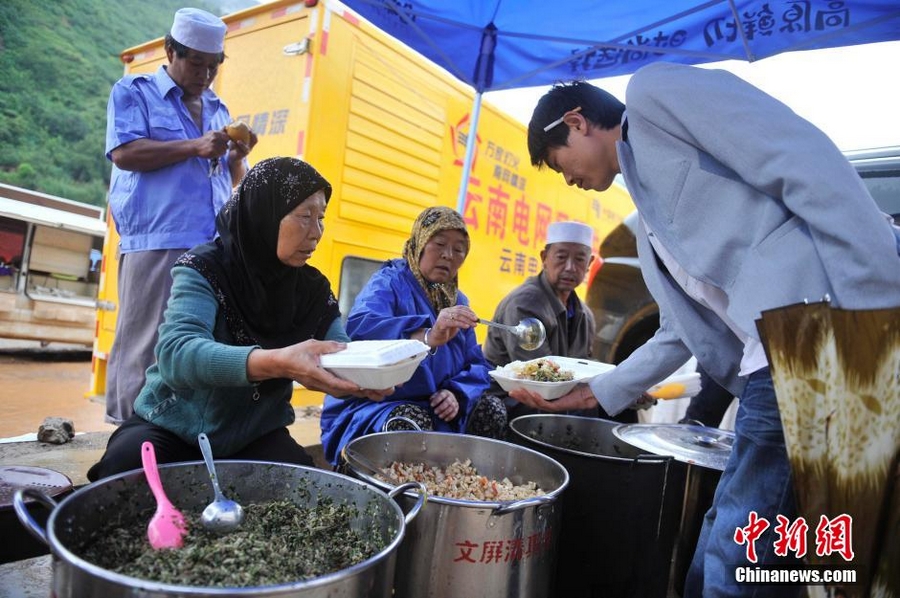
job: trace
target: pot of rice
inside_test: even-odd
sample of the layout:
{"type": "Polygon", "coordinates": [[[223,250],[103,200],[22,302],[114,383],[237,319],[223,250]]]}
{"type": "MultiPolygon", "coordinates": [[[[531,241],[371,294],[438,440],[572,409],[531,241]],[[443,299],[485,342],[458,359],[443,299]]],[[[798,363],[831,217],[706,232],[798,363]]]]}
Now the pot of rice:
{"type": "MultiPolygon", "coordinates": [[[[251,461],[217,461],[217,474],[224,492],[244,507],[245,516],[240,528],[222,536],[205,531],[198,517],[213,495],[204,463],[182,463],[159,466],[161,481],[171,502],[186,516],[189,531],[181,548],[154,551],[147,540],[147,525],[157,507],[141,469],[94,482],[72,494],[58,504],[35,489],[17,493],[14,505],[23,526],[49,546],[53,556],[52,595],[59,598],[91,596],[138,598],[231,596],[317,598],[391,597],[397,552],[405,531],[424,505],[424,493],[418,490],[406,515],[394,498],[369,484],[348,476],[296,465],[251,461]],[[44,529],[20,505],[30,496],[52,511],[44,529]]],[[[413,488],[403,485],[394,495],[413,488]]]]}
{"type": "MultiPolygon", "coordinates": [[[[342,452],[344,467],[350,474],[388,491],[410,481],[425,483],[429,499],[409,527],[398,553],[398,570],[404,573],[395,580],[395,597],[400,598],[475,596],[538,598],[549,596],[555,564],[560,515],[559,499],[569,482],[568,472],[557,461],[536,451],[501,441],[461,434],[430,432],[399,431],[373,434],[358,438],[347,444],[342,452]]],[[[417,497],[413,492],[405,492],[396,499],[405,509],[417,497]]]]}

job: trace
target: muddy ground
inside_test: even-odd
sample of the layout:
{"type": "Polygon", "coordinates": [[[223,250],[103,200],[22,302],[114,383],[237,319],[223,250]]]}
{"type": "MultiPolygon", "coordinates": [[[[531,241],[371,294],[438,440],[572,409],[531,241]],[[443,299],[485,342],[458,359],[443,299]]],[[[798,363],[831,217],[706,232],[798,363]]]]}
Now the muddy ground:
{"type": "Polygon", "coordinates": [[[103,421],[103,405],[95,399],[88,398],[91,378],[91,353],[89,348],[71,345],[50,345],[44,348],[38,342],[0,340],[0,439],[31,433],[36,433],[44,418],[54,416],[73,420],[76,432],[112,431],[113,427],[103,421]]]}

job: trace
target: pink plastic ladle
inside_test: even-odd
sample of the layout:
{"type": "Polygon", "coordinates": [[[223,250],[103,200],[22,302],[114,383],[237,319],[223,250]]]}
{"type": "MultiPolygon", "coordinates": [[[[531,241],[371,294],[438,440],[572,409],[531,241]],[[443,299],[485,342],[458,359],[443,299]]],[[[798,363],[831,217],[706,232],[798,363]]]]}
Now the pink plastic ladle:
{"type": "Polygon", "coordinates": [[[151,442],[145,441],[141,448],[143,469],[151,490],[157,502],[157,509],[148,526],[147,533],[148,539],[153,549],[179,548],[183,546],[183,539],[188,530],[187,524],[183,515],[168,499],[163,489],[158,471],[154,447],[151,442]]]}

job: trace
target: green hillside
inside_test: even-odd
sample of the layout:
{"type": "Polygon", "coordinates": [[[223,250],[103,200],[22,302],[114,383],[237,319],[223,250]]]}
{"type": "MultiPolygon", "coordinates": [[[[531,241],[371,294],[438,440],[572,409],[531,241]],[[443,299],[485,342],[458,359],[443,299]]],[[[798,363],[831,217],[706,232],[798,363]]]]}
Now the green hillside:
{"type": "MultiPolygon", "coordinates": [[[[0,182],[19,186],[95,205],[105,205],[110,166],[104,155],[107,99],[112,85],[124,72],[118,56],[123,49],[165,35],[178,8],[191,5],[222,15],[223,1],[145,0],[56,0],[48,3],[31,0],[1,0],[0,5],[0,182]]],[[[228,0],[226,12],[254,4],[254,0],[228,0]]]]}

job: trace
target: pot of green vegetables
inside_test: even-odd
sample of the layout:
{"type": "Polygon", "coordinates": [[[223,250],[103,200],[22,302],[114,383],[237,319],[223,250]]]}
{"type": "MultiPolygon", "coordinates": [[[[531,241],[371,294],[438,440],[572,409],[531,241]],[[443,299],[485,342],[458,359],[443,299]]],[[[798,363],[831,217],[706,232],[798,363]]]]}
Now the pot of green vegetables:
{"type": "Polygon", "coordinates": [[[204,530],[199,516],[214,494],[203,462],[162,465],[158,470],[168,498],[187,518],[189,531],[181,548],[154,551],[147,540],[147,527],[156,506],[142,469],[128,472],[85,486],[58,503],[36,490],[18,491],[13,503],[22,525],[50,547],[53,558],[52,595],[61,598],[89,596],[119,597],[226,596],[327,598],[391,597],[397,551],[409,523],[416,517],[426,498],[422,485],[418,500],[405,514],[393,497],[417,487],[411,484],[387,494],[369,483],[336,473],[295,465],[248,461],[222,461],[217,464],[219,482],[224,492],[244,506],[245,518],[239,529],[225,535],[204,530]],[[26,498],[33,498],[51,510],[45,529],[39,526],[24,507],[26,498]]]}

